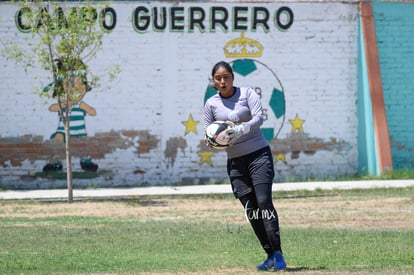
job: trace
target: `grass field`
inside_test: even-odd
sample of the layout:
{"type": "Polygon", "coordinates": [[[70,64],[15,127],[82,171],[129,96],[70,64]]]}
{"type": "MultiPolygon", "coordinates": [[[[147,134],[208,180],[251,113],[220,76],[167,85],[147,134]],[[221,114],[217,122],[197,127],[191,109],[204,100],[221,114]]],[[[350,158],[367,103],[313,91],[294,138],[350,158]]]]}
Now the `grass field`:
{"type": "MultiPolygon", "coordinates": [[[[0,274],[7,274],[213,274],[256,274],[255,267],[265,256],[253,234],[239,202],[230,195],[194,195],[190,196],[152,196],[132,197],[124,200],[90,201],[81,201],[70,204],[64,202],[16,201],[0,201],[0,274]]],[[[274,192],[274,202],[279,212],[284,252],[288,266],[287,272],[298,274],[414,274],[414,187],[405,188],[353,190],[274,192]]]]}

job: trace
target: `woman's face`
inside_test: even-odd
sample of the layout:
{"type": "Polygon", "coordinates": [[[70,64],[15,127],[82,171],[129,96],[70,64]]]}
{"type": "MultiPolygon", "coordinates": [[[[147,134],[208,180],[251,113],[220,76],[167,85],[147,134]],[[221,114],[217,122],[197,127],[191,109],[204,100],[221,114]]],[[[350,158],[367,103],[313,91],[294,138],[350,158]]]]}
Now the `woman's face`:
{"type": "Polygon", "coordinates": [[[220,93],[222,96],[227,97],[231,96],[233,93],[233,75],[224,67],[219,67],[221,68],[217,69],[213,76],[215,87],[220,93]]]}

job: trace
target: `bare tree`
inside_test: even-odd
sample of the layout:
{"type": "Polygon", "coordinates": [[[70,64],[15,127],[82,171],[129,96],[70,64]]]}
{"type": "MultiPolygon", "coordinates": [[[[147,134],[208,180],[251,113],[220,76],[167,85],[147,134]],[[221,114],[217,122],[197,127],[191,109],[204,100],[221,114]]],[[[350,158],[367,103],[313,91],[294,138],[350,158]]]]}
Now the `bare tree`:
{"type": "MultiPolygon", "coordinates": [[[[38,64],[47,71],[51,72],[53,81],[49,88],[53,90],[53,95],[58,99],[58,111],[64,126],[64,133],[68,197],[68,202],[73,202],[73,186],[70,141],[70,120],[72,108],[81,96],[99,81],[98,77],[93,75],[85,64],[95,57],[101,48],[105,30],[101,28],[100,19],[104,20],[97,10],[97,3],[93,5],[87,1],[75,2],[45,1],[25,1],[16,1],[19,8],[15,18],[22,24],[22,30],[31,36],[30,51],[28,52],[11,40],[7,41],[2,40],[3,47],[2,54],[8,58],[29,67],[38,64]]],[[[120,70],[115,66],[110,74],[111,81],[120,70]]]]}

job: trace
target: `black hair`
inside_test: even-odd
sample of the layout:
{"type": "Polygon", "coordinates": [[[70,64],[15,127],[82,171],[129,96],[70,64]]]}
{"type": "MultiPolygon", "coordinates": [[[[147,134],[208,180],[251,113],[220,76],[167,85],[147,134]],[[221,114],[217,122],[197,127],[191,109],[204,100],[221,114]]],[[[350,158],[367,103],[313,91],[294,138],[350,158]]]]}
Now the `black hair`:
{"type": "Polygon", "coordinates": [[[231,72],[231,74],[234,80],[234,75],[233,70],[230,64],[224,61],[219,61],[221,62],[216,63],[213,68],[212,71],[212,76],[214,79],[214,75],[219,68],[224,67],[230,74],[231,72]]]}

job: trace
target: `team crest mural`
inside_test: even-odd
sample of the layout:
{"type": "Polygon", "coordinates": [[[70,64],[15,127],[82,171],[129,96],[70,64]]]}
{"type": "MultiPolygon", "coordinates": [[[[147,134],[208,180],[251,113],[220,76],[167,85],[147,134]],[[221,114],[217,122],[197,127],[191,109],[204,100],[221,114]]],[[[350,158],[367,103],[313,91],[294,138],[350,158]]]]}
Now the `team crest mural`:
{"type": "MultiPolygon", "coordinates": [[[[259,60],[263,53],[264,48],[260,42],[246,37],[243,32],[239,37],[227,42],[224,47],[224,53],[227,58],[238,58],[229,62],[232,66],[235,77],[235,85],[240,87],[245,86],[251,86],[261,98],[263,106],[264,118],[264,122],[261,129],[265,137],[269,142],[278,137],[283,127],[285,120],[285,115],[286,109],[284,89],[281,82],[274,71],[264,63],[259,60]]],[[[206,163],[212,166],[213,164],[211,160],[212,152],[207,146],[201,146],[199,153],[200,157],[200,164],[206,163]]],[[[218,92],[209,83],[205,92],[204,101],[218,92]]],[[[218,153],[216,150],[212,153],[218,153]]]]}
{"type": "MultiPolygon", "coordinates": [[[[232,40],[226,43],[224,49],[225,56],[228,58],[237,58],[229,62],[232,66],[235,76],[235,86],[252,86],[260,96],[263,104],[264,120],[261,130],[271,146],[275,158],[276,170],[280,173],[284,170],[289,169],[289,160],[295,160],[299,158],[301,152],[307,155],[313,155],[319,150],[323,150],[341,152],[348,152],[351,148],[349,143],[332,138],[328,141],[324,141],[322,138],[312,137],[304,131],[304,124],[306,120],[300,117],[299,113],[295,113],[295,117],[288,119],[291,128],[289,134],[284,139],[280,135],[282,129],[285,125],[286,105],[285,91],[281,81],[273,70],[263,62],[258,59],[262,56],[264,49],[260,42],[248,38],[242,33],[240,37],[232,40]]],[[[222,153],[209,148],[202,142],[200,142],[198,154],[200,165],[206,164],[213,167],[212,155],[222,153]]],[[[210,97],[216,93],[216,91],[209,82],[205,91],[204,102],[210,97]]]]}

